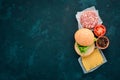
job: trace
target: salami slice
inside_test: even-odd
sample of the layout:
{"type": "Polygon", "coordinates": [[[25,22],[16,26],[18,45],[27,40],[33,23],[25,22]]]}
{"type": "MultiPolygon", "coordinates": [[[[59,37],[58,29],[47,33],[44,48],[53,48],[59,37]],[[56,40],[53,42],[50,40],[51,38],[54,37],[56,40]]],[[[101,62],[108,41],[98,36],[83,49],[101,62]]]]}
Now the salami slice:
{"type": "Polygon", "coordinates": [[[94,10],[87,10],[89,11],[85,11],[81,14],[80,21],[81,25],[85,28],[87,28],[91,29],[95,27],[98,23],[99,18],[97,14],[94,10]]]}

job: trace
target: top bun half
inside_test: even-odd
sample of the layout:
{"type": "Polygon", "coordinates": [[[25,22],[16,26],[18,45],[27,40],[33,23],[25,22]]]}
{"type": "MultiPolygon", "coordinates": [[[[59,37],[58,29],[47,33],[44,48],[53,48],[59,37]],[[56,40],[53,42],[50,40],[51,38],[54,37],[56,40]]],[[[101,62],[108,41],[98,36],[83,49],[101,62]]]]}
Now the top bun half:
{"type": "Polygon", "coordinates": [[[89,46],[93,44],[94,42],[94,35],[92,31],[88,29],[84,28],[82,28],[76,31],[74,36],[75,40],[79,45],[84,46],[89,46]]]}

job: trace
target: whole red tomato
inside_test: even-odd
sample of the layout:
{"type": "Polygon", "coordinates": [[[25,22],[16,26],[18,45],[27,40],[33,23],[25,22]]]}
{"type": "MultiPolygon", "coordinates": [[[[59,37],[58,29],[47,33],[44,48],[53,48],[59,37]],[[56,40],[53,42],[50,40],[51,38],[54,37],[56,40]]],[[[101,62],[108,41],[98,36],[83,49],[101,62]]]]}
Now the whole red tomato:
{"type": "Polygon", "coordinates": [[[104,25],[100,24],[94,27],[94,34],[99,37],[100,36],[101,36],[105,35],[106,31],[106,27],[104,25]]]}

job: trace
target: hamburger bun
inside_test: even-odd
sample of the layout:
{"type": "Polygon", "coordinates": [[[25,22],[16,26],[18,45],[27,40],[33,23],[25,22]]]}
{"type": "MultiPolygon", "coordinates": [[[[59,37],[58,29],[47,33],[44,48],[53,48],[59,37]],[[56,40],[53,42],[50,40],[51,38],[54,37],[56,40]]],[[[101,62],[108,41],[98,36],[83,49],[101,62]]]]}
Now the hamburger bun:
{"type": "Polygon", "coordinates": [[[84,28],[82,28],[76,31],[74,36],[75,40],[79,45],[84,46],[89,46],[93,44],[94,42],[94,35],[92,31],[88,29],[84,28]]]}
{"type": "Polygon", "coordinates": [[[75,42],[74,48],[77,54],[81,56],[82,57],[86,57],[89,56],[94,50],[95,46],[94,42],[93,44],[89,46],[88,50],[84,53],[81,53],[78,47],[77,42],[75,42]]]}

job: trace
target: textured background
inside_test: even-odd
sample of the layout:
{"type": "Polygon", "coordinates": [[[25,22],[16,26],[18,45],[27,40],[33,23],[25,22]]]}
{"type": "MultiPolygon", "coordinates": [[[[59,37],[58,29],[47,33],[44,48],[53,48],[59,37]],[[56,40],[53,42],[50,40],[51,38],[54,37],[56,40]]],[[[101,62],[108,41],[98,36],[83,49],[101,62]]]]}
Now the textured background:
{"type": "Polygon", "coordinates": [[[120,47],[120,40],[119,42],[120,36],[119,32],[120,28],[120,1],[118,0],[0,0],[0,80],[120,80],[120,73],[119,75],[120,69],[120,47]],[[76,11],[80,11],[86,8],[91,6],[95,6],[99,11],[99,12],[104,24],[107,28],[107,34],[105,34],[109,37],[110,41],[110,45],[109,48],[103,51],[108,61],[108,62],[95,71],[91,73],[87,74],[83,74],[83,72],[77,60],[79,56],[76,54],[73,48],[74,42],[74,33],[77,29],[77,22],[75,18],[76,11]]]}

